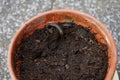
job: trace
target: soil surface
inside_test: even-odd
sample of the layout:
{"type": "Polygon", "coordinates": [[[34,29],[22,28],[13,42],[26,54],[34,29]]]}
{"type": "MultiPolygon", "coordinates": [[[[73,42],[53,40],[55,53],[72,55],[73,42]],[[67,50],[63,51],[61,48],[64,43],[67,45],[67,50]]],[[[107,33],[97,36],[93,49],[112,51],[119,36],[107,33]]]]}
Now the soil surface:
{"type": "Polygon", "coordinates": [[[58,24],[63,31],[63,35],[61,35],[59,31],[56,27],[50,26],[47,25],[46,27],[42,29],[38,29],[33,32],[33,34],[22,40],[22,41],[19,48],[18,48],[16,52],[15,60],[16,64],[20,59],[22,62],[22,64],[20,66],[20,79],[18,80],[104,80],[106,72],[107,72],[108,61],[107,52],[108,47],[104,44],[97,41],[95,37],[96,34],[92,33],[91,33],[89,28],[84,28],[84,27],[80,25],[76,25],[75,23],[71,22],[64,22],[62,23],[58,23],[58,24]]]}

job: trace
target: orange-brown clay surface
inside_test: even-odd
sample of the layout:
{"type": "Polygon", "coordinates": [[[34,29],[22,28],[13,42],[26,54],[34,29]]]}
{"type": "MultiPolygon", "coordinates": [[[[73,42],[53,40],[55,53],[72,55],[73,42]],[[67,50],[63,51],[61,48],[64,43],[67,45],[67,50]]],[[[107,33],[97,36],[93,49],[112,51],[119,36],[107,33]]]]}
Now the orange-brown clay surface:
{"type": "Polygon", "coordinates": [[[22,39],[32,33],[35,29],[39,28],[43,28],[45,24],[46,25],[49,22],[54,22],[54,23],[66,21],[70,21],[75,20],[73,21],[77,24],[80,24],[87,27],[91,28],[94,33],[97,33],[97,36],[96,37],[98,41],[105,43],[108,47],[108,59],[109,57],[108,62],[109,64],[107,72],[105,79],[106,80],[111,80],[113,76],[114,72],[116,68],[117,58],[117,52],[115,44],[113,39],[111,35],[107,29],[98,21],[94,18],[88,15],[77,11],[63,10],[57,10],[55,11],[51,11],[44,13],[38,15],[31,19],[23,25],[15,35],[11,43],[9,50],[8,60],[8,64],[9,70],[13,80],[17,80],[16,76],[16,72],[14,66],[14,62],[13,58],[15,54],[15,51],[17,47],[21,41],[21,39],[22,39]]]}

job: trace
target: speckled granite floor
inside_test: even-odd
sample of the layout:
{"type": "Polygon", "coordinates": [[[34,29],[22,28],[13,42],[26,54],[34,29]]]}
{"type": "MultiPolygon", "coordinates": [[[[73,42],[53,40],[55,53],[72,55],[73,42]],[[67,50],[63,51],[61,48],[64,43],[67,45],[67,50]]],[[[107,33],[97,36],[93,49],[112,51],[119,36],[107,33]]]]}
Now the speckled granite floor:
{"type": "Polygon", "coordinates": [[[12,38],[15,33],[20,27],[25,22],[32,17],[40,13],[51,10],[56,9],[69,9],[81,11],[93,16],[99,20],[109,29],[115,40],[117,45],[118,50],[118,54],[119,58],[117,69],[118,69],[119,75],[120,75],[120,38],[120,0],[0,0],[0,80],[11,80],[8,70],[7,65],[7,54],[9,45],[12,38]]]}

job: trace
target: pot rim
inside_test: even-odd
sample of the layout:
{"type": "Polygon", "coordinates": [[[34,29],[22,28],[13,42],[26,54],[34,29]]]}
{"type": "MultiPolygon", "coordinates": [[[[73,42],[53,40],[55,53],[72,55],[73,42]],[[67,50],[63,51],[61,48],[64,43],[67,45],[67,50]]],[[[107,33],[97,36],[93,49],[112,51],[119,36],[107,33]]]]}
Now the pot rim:
{"type": "Polygon", "coordinates": [[[103,24],[93,17],[85,13],[79,11],[71,10],[63,9],[59,9],[61,10],[53,10],[38,14],[39,15],[35,16],[34,17],[30,19],[21,26],[18,30],[13,37],[9,47],[8,54],[8,64],[9,72],[13,80],[17,80],[17,78],[13,70],[12,61],[12,53],[13,45],[15,41],[17,38],[17,37],[19,34],[20,33],[25,29],[26,25],[31,23],[33,21],[39,17],[49,14],[59,12],[70,12],[74,14],[78,14],[82,15],[86,18],[90,18],[88,19],[95,21],[97,25],[98,23],[100,27],[100,28],[105,31],[112,42],[111,44],[114,46],[112,46],[113,48],[115,53],[114,54],[114,61],[113,61],[115,65],[112,66],[112,68],[110,68],[108,73],[107,74],[105,78],[105,80],[111,80],[113,77],[115,71],[118,58],[117,57],[117,50],[114,40],[112,36],[108,30],[103,24]]]}

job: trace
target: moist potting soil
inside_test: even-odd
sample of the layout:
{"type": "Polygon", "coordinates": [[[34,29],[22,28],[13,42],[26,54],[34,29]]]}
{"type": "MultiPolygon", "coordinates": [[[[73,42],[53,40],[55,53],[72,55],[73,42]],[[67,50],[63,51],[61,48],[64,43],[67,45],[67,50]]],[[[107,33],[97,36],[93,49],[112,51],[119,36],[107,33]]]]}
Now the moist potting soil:
{"type": "Polygon", "coordinates": [[[45,25],[45,28],[36,30],[30,35],[26,38],[23,39],[20,44],[18,49],[17,49],[15,58],[15,63],[16,63],[20,60],[22,61],[22,65],[21,63],[19,70],[20,70],[19,76],[20,74],[20,79],[18,80],[104,80],[107,70],[108,64],[108,60],[107,51],[108,47],[104,44],[100,42],[99,43],[95,37],[96,34],[91,32],[92,31],[88,28],[84,28],[83,26],[75,24],[76,23],[70,22],[61,22],[63,23],[58,23],[54,25],[54,23],[45,25]]]}

